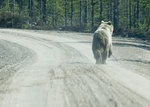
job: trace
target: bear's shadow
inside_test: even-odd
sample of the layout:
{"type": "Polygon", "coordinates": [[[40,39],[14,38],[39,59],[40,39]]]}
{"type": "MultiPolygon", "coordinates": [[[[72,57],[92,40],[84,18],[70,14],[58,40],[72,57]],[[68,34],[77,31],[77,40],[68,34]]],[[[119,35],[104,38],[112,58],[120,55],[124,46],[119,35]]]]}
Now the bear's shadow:
{"type": "Polygon", "coordinates": [[[89,41],[80,41],[78,42],[55,42],[58,43],[93,43],[89,41]]]}
{"type": "Polygon", "coordinates": [[[135,60],[131,59],[117,59],[117,61],[119,61],[123,62],[121,61],[126,62],[130,62],[137,63],[150,64],[150,61],[143,60],[139,60],[133,59],[135,60]]]}
{"type": "Polygon", "coordinates": [[[130,47],[130,46],[139,48],[147,50],[150,50],[150,46],[143,45],[139,45],[127,43],[113,43],[114,47],[115,46],[128,47],[126,46],[130,47]]]}

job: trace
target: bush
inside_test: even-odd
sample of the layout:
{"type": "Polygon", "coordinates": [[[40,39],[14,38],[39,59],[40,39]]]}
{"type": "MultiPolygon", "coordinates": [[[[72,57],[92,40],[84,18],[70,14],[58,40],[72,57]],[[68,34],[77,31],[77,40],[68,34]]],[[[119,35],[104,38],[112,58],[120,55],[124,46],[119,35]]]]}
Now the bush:
{"type": "Polygon", "coordinates": [[[1,13],[0,16],[0,27],[13,28],[11,27],[17,28],[21,28],[22,23],[22,19],[19,15],[10,13],[1,13]]]}

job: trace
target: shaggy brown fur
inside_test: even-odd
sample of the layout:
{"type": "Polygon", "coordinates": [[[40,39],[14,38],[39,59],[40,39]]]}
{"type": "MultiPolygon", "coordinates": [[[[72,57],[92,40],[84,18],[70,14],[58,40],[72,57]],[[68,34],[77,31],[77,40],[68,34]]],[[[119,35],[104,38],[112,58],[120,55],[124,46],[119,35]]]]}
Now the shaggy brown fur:
{"type": "Polygon", "coordinates": [[[100,26],[99,27],[95,32],[93,37],[93,41],[92,48],[94,56],[96,60],[96,64],[105,64],[108,57],[110,57],[112,54],[112,48],[111,50],[112,45],[112,41],[113,25],[112,26],[111,22],[106,22],[102,21],[100,26]]]}

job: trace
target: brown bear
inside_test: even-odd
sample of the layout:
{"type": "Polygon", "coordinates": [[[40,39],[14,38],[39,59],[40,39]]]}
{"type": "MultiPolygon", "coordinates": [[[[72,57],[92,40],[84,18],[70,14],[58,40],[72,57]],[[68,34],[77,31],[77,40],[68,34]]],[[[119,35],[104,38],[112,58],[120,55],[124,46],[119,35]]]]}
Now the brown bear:
{"type": "Polygon", "coordinates": [[[106,59],[112,55],[112,41],[113,27],[112,23],[110,21],[108,22],[101,21],[101,24],[98,28],[94,33],[92,47],[93,53],[96,60],[96,64],[104,64],[106,63],[106,59]]]}

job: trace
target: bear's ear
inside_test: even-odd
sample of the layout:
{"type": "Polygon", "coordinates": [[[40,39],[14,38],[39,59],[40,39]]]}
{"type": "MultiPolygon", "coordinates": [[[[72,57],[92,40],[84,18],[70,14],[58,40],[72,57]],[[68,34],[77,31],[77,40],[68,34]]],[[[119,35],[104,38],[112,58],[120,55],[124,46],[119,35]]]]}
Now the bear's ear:
{"type": "Polygon", "coordinates": [[[109,25],[112,25],[112,22],[110,21],[106,23],[109,25]]]}
{"type": "Polygon", "coordinates": [[[104,23],[103,19],[101,22],[102,23],[104,23]]]}

